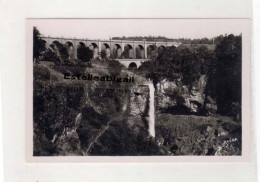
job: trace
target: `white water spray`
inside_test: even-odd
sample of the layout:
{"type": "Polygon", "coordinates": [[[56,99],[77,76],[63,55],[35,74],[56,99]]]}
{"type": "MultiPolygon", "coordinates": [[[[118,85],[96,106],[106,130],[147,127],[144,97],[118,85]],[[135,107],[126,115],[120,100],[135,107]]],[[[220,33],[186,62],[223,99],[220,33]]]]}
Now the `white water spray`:
{"type": "Polygon", "coordinates": [[[155,92],[154,86],[152,82],[150,82],[149,84],[148,82],[149,92],[149,128],[148,130],[151,136],[154,137],[155,137],[155,113],[154,98],[154,90],[155,92]]]}

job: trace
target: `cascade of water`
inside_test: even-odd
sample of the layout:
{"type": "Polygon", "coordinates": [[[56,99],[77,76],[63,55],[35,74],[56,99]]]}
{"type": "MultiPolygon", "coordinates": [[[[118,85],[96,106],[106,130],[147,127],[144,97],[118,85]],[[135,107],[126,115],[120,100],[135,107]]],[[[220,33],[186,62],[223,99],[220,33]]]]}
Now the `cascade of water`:
{"type": "Polygon", "coordinates": [[[148,130],[150,135],[154,137],[155,137],[155,113],[154,98],[154,93],[155,89],[153,84],[151,81],[148,85],[149,89],[149,128],[148,130]]]}

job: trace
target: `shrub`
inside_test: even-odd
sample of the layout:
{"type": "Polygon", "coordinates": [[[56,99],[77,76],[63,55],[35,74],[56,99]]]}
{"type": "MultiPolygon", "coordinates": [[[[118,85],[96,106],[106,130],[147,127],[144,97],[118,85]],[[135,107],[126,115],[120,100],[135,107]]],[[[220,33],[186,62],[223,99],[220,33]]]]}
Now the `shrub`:
{"type": "Polygon", "coordinates": [[[123,67],[123,66],[119,61],[115,60],[110,60],[108,63],[108,69],[111,76],[116,76],[120,75],[121,71],[123,67]]]}
{"type": "Polygon", "coordinates": [[[46,49],[48,50],[44,52],[42,56],[42,60],[41,58],[42,61],[47,61],[55,63],[55,65],[61,65],[62,63],[62,61],[57,54],[57,53],[54,52],[50,49],[46,49]]]}

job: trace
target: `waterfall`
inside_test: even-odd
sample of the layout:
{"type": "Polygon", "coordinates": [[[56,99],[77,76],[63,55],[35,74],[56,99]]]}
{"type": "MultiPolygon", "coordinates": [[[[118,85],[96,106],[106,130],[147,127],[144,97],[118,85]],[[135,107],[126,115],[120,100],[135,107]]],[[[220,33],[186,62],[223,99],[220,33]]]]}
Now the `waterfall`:
{"type": "Polygon", "coordinates": [[[155,113],[154,98],[154,93],[155,89],[153,84],[151,81],[149,84],[148,82],[149,92],[149,130],[148,128],[149,134],[153,137],[155,137],[155,113]]]}
{"type": "Polygon", "coordinates": [[[76,128],[79,127],[80,124],[82,119],[82,113],[79,113],[76,118],[75,125],[76,128]]]}

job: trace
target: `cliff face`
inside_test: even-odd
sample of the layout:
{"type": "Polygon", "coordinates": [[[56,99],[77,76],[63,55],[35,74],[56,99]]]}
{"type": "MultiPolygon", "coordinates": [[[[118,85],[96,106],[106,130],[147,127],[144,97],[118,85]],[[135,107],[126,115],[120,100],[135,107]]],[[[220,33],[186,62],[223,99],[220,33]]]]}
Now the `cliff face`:
{"type": "MultiPolygon", "coordinates": [[[[35,143],[37,144],[34,151],[35,155],[48,155],[49,152],[52,155],[89,155],[90,146],[95,145],[99,135],[107,130],[110,131],[114,126],[110,126],[117,122],[117,127],[125,127],[128,129],[132,127],[134,129],[128,130],[135,135],[146,135],[147,125],[147,116],[149,99],[148,88],[146,84],[146,79],[123,70],[117,77],[129,77],[134,76],[135,82],[131,83],[122,83],[95,81],[91,81],[64,79],[62,73],[78,74],[107,75],[111,74],[107,68],[102,66],[93,64],[91,68],[69,68],[41,65],[36,66],[34,70],[35,76],[35,102],[43,100],[46,105],[37,107],[34,118],[35,122],[35,143]],[[48,138],[45,137],[46,126],[38,126],[38,123],[44,123],[48,119],[48,138]],[[41,149],[41,143],[45,140],[47,148],[41,149]],[[46,118],[47,114],[52,115],[53,120],[46,118]],[[49,92],[43,92],[41,88],[45,88],[49,92]],[[120,123],[126,123],[122,126],[120,123]],[[40,129],[39,133],[36,133],[40,129]]],[[[113,134],[117,136],[119,141],[120,136],[115,128],[113,134]]]]}
{"type": "Polygon", "coordinates": [[[203,74],[196,85],[190,88],[186,85],[183,85],[181,79],[177,79],[174,81],[169,81],[165,79],[156,85],[156,93],[157,107],[158,111],[167,112],[169,112],[175,114],[179,114],[198,113],[200,112],[203,106],[205,100],[205,96],[204,92],[206,84],[206,79],[208,79],[203,74]]]}

